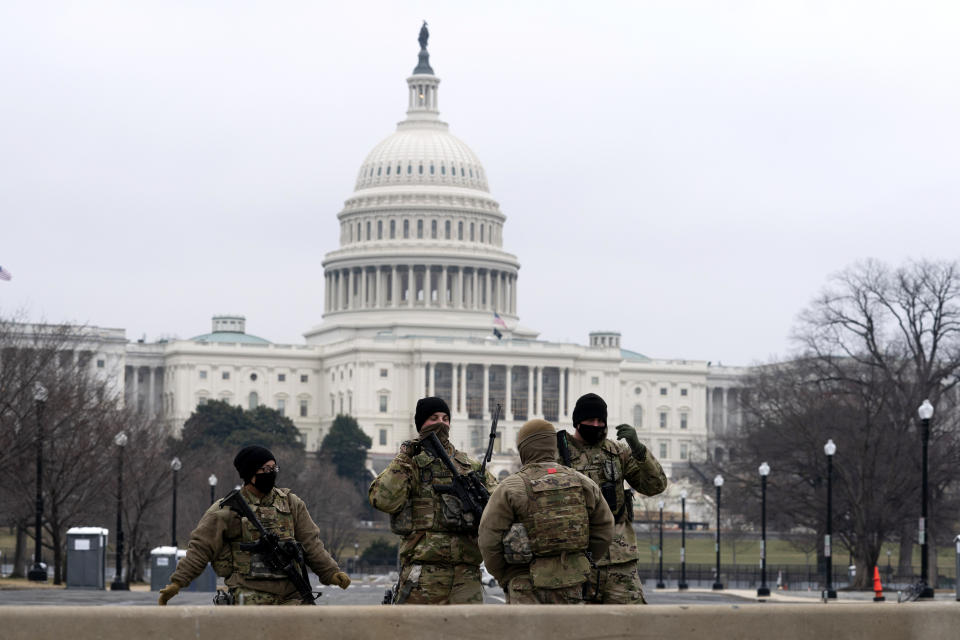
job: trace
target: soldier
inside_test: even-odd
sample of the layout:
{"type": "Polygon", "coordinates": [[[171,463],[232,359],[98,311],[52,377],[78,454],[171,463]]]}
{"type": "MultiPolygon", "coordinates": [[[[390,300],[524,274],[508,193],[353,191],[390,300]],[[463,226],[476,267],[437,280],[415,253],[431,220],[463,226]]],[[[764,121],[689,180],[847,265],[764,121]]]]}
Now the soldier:
{"type": "MultiPolygon", "coordinates": [[[[479,604],[483,602],[480,569],[481,558],[476,538],[478,519],[464,509],[457,496],[437,492],[433,487],[452,484],[452,474],[448,468],[420,444],[431,432],[436,434],[460,474],[479,471],[480,464],[449,443],[450,411],[446,401],[437,397],[426,397],[417,402],[414,422],[419,435],[416,440],[402,442],[399,453],[383,472],[378,475],[369,489],[369,500],[372,506],[391,515],[391,530],[404,537],[399,550],[400,564],[400,579],[392,600],[396,604],[479,604]]],[[[483,482],[491,491],[497,482],[486,472],[483,482]]]]}
{"type": "Polygon", "coordinates": [[[592,558],[605,556],[613,536],[614,518],[596,483],[586,476],[568,467],[556,465],[557,441],[554,425],[543,420],[533,419],[523,425],[517,435],[517,444],[522,466],[520,471],[506,478],[493,493],[481,519],[479,534],[479,543],[486,567],[502,586],[509,604],[577,604],[584,602],[584,592],[589,583],[589,575],[595,571],[592,558]]]}
{"type": "Polygon", "coordinates": [[[633,513],[632,492],[624,490],[624,480],[635,490],[646,496],[657,495],[665,490],[667,481],[660,464],[640,441],[634,428],[626,423],[617,426],[617,438],[625,440],[625,446],[607,438],[607,405],[597,394],[587,393],[577,400],[572,417],[575,430],[571,437],[566,431],[558,433],[560,461],[588,476],[597,483],[615,518],[615,533],[607,554],[597,559],[599,571],[591,575],[591,602],[611,604],[646,604],[638,568],[638,554],[636,534],[632,526],[633,513]]]}
{"type": "MultiPolygon", "coordinates": [[[[286,575],[275,571],[266,566],[260,554],[241,549],[239,544],[257,541],[259,533],[247,520],[217,501],[204,514],[191,536],[185,557],[180,560],[167,586],[160,591],[159,604],[164,605],[183,588],[202,573],[208,563],[212,563],[217,575],[224,577],[232,604],[301,604],[301,598],[296,588],[286,575]]],[[[293,540],[302,545],[304,561],[324,584],[334,584],[345,590],[351,581],[324,548],[317,526],[311,518],[303,501],[288,489],[274,487],[279,469],[274,456],[268,449],[255,445],[242,448],[234,460],[234,465],[244,483],[241,494],[265,529],[278,535],[280,541],[293,540]]]]}

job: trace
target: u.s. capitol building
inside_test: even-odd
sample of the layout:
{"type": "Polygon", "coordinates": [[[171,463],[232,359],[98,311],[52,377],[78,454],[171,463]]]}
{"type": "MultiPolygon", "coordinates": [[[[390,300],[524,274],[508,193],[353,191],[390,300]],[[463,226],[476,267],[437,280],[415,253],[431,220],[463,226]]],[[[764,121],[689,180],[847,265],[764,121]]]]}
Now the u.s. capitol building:
{"type": "Polygon", "coordinates": [[[538,331],[520,324],[520,261],[503,249],[505,215],[492,195],[479,157],[439,119],[439,79],[432,70],[425,46],[421,48],[418,64],[407,81],[407,117],[361,162],[353,192],[337,215],[341,246],[324,257],[324,314],[321,323],[306,331],[304,344],[275,344],[246,332],[245,319],[238,315],[215,315],[211,332],[191,339],[149,343],[104,340],[96,363],[122,373],[127,403],[159,415],[176,431],[198,405],[217,398],[246,408],[264,404],[282,411],[296,423],[308,451],[317,449],[337,413],[352,414],[373,441],[370,462],[378,470],[396,453],[399,443],[415,435],[412,419],[416,399],[431,394],[445,398],[452,410],[451,437],[457,447],[477,452],[486,446],[492,411],[498,403],[504,407],[492,470],[502,474],[519,464],[513,452],[516,430],[530,417],[541,417],[569,429],[573,404],[582,393],[594,392],[607,399],[610,425],[631,422],[670,474],[702,456],[712,434],[736,420],[738,369],[711,366],[707,361],[653,359],[623,348],[619,331],[585,331],[586,345],[537,340],[538,331]]]}

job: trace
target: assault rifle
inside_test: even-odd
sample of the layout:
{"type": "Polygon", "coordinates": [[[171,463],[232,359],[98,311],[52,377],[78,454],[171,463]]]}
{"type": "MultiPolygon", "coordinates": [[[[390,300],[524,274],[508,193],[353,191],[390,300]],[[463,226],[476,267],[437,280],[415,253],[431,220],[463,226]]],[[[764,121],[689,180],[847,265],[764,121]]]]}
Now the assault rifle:
{"type": "Polygon", "coordinates": [[[459,499],[465,511],[474,515],[475,519],[475,524],[479,524],[481,516],[490,496],[481,476],[475,470],[465,474],[461,474],[451,460],[444,447],[434,432],[431,432],[428,437],[422,440],[421,445],[433,456],[440,459],[443,463],[453,474],[453,482],[448,486],[435,484],[431,487],[438,493],[450,493],[459,499]]]}
{"type": "Polygon", "coordinates": [[[569,467],[571,463],[571,456],[567,440],[567,433],[565,430],[561,430],[556,433],[558,450],[563,465],[569,467]]]}
{"type": "Polygon", "coordinates": [[[482,480],[485,478],[485,468],[487,463],[491,460],[497,434],[496,429],[501,409],[501,405],[497,404],[493,417],[489,437],[488,447],[481,465],[481,468],[479,474],[482,480]]]}
{"type": "Polygon", "coordinates": [[[240,490],[235,489],[220,501],[220,507],[228,507],[242,517],[246,517],[259,533],[260,537],[256,542],[239,544],[239,549],[260,555],[265,563],[271,570],[284,573],[297,590],[303,604],[315,605],[315,599],[307,575],[307,571],[304,563],[302,548],[299,543],[290,540],[280,541],[277,535],[266,530],[242,496],[240,490]]]}

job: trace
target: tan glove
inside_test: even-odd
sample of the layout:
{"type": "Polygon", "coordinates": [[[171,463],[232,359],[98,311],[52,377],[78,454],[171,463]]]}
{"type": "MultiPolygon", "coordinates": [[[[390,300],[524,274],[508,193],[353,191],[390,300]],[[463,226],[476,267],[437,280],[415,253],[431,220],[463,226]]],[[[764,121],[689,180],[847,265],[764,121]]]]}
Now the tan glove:
{"type": "Polygon", "coordinates": [[[350,584],[351,584],[351,580],[347,574],[343,572],[336,572],[332,577],[332,583],[338,586],[342,589],[347,589],[350,584]]]}
{"type": "Polygon", "coordinates": [[[165,606],[170,599],[177,595],[180,590],[180,586],[175,583],[171,583],[159,591],[160,596],[158,602],[160,606],[165,606]]]}

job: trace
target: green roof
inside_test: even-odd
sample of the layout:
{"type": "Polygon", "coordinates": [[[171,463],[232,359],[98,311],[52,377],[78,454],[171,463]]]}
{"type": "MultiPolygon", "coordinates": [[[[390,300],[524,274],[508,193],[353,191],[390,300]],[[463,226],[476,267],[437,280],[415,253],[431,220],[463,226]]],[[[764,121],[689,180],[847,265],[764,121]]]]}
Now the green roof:
{"type": "Polygon", "coordinates": [[[621,348],[621,356],[624,360],[635,361],[650,361],[650,358],[642,354],[636,352],[621,348]]]}
{"type": "Polygon", "coordinates": [[[249,334],[239,332],[220,331],[201,335],[191,338],[191,341],[206,343],[232,343],[255,344],[271,344],[268,340],[249,334]]]}

